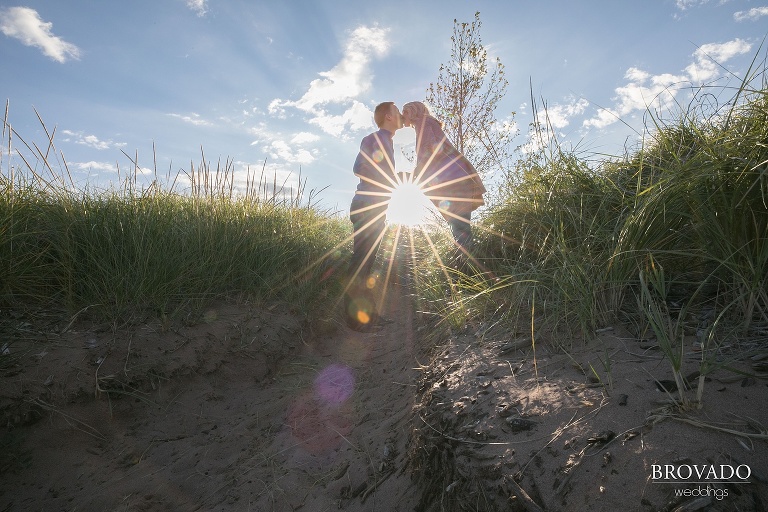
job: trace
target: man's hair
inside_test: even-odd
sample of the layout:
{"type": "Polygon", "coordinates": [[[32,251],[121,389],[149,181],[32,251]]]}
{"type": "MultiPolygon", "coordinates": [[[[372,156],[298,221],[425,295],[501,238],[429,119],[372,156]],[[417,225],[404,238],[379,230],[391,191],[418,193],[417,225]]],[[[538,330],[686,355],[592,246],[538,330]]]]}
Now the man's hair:
{"type": "Polygon", "coordinates": [[[394,102],[383,102],[376,106],[374,113],[374,119],[377,126],[381,127],[385,120],[386,115],[390,113],[392,106],[394,106],[394,102]]]}

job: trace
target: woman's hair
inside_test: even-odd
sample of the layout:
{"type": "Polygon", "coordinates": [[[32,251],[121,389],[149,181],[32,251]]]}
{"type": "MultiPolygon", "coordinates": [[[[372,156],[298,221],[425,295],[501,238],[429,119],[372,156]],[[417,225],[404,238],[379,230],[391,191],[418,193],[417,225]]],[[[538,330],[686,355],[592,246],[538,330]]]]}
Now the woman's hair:
{"type": "Polygon", "coordinates": [[[431,116],[429,110],[424,103],[416,101],[410,102],[404,105],[402,111],[403,115],[408,117],[414,120],[420,121],[427,116],[431,116]]]}

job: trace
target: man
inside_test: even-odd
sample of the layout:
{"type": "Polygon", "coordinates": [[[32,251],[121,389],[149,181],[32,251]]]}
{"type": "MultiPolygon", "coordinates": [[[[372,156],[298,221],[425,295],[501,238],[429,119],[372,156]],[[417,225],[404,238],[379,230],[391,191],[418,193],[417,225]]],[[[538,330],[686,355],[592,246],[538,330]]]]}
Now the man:
{"type": "Polygon", "coordinates": [[[353,167],[354,173],[360,180],[350,207],[350,219],[353,225],[353,252],[349,268],[349,276],[353,280],[346,301],[346,306],[348,323],[354,328],[370,327],[376,322],[377,316],[371,291],[376,284],[372,271],[378,247],[386,228],[386,211],[391,192],[396,183],[393,140],[394,133],[403,126],[400,111],[393,102],[384,102],[375,107],[374,120],[379,130],[366,136],[361,143],[359,152],[353,167]]]}
{"type": "Polygon", "coordinates": [[[393,102],[385,102],[378,105],[374,112],[374,120],[380,129],[362,139],[359,152],[353,167],[354,173],[360,180],[350,207],[350,219],[353,225],[354,240],[352,257],[349,268],[351,277],[356,277],[358,282],[365,284],[371,276],[371,272],[380,240],[385,230],[387,202],[396,183],[393,141],[395,131],[403,127],[400,111],[393,102]]]}

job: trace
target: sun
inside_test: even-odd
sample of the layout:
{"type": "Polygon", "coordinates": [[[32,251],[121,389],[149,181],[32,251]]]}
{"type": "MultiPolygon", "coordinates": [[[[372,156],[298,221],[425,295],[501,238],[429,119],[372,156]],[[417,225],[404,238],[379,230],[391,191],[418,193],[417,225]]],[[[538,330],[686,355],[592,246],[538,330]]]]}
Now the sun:
{"type": "Polygon", "coordinates": [[[395,224],[412,227],[428,223],[431,216],[432,204],[417,185],[411,182],[404,182],[397,185],[392,192],[387,211],[387,219],[390,223],[395,224]]]}

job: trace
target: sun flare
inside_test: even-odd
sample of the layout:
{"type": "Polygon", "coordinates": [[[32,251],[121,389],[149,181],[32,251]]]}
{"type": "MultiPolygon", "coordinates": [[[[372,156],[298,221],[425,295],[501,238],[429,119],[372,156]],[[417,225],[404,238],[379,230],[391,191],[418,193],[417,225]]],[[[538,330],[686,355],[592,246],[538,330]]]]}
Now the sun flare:
{"type": "Polygon", "coordinates": [[[430,210],[434,208],[431,203],[418,186],[411,182],[400,183],[393,191],[387,211],[387,219],[390,223],[408,226],[416,226],[428,223],[431,215],[430,210]]]}

